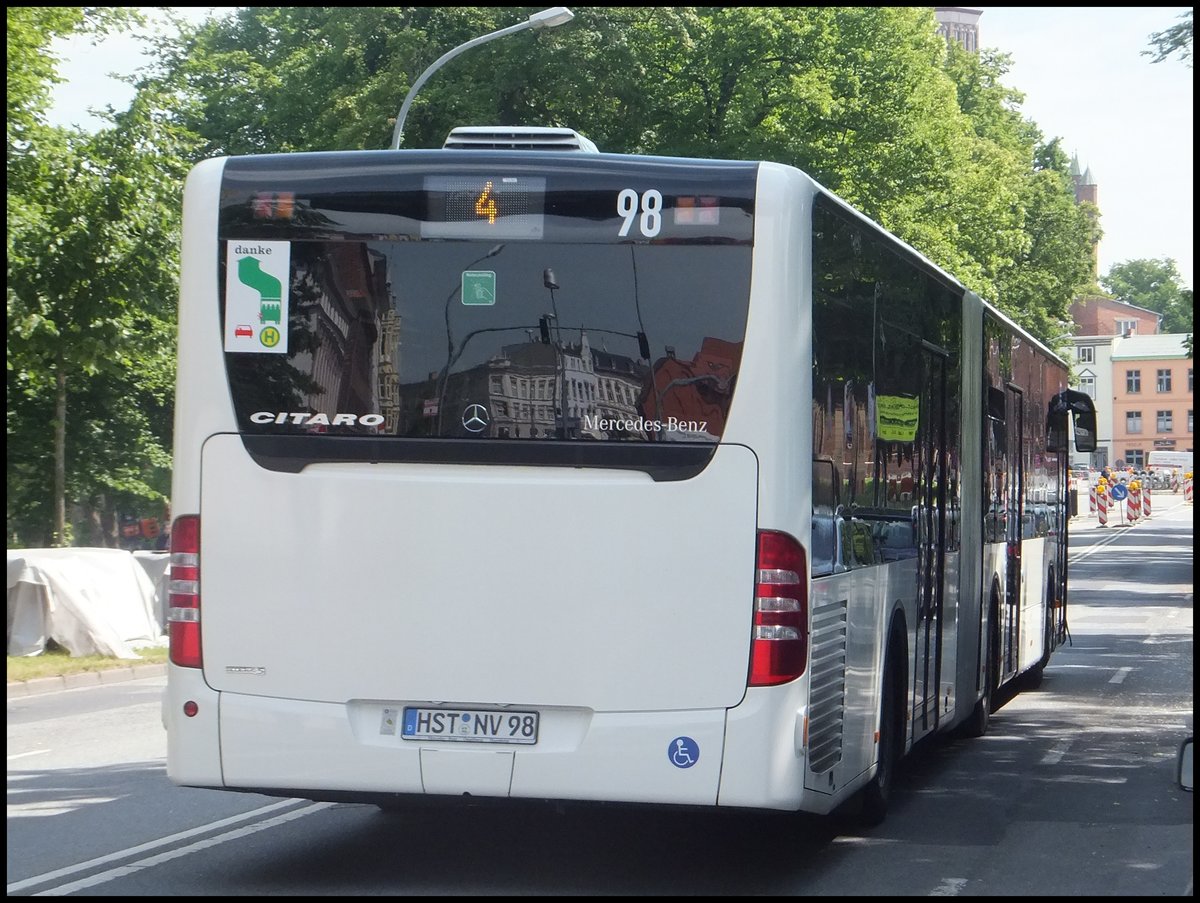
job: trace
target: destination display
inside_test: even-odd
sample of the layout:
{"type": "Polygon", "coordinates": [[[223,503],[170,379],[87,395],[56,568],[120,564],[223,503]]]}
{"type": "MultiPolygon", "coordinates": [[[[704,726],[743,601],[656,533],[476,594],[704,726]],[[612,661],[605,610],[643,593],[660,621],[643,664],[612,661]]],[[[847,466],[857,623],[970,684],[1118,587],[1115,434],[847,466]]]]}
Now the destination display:
{"type": "Polygon", "coordinates": [[[482,176],[432,175],[424,179],[425,201],[425,217],[420,223],[421,238],[507,239],[542,239],[544,232],[544,210],[546,182],[545,178],[496,175],[482,176]]]}
{"type": "Polygon", "coordinates": [[[294,154],[229,159],[223,173],[219,235],[226,240],[465,240],[499,242],[750,244],[753,239],[757,163],[680,160],[647,164],[636,158],[554,155],[553,160],[536,155],[471,153],[469,162],[437,152],[407,152],[402,155],[294,154]]]}

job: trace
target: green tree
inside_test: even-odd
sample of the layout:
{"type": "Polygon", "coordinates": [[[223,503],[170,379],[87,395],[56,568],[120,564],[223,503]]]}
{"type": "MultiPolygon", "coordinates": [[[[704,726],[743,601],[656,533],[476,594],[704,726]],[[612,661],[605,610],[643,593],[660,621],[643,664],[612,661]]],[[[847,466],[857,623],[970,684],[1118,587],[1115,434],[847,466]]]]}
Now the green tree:
{"type": "Polygon", "coordinates": [[[73,537],[67,521],[68,507],[83,512],[87,521],[98,504],[110,513],[114,504],[163,500],[169,481],[170,406],[179,186],[183,172],[180,133],[161,116],[152,93],[141,94],[129,112],[112,118],[112,126],[93,136],[51,127],[43,121],[49,86],[57,76],[47,50],[53,37],[129,22],[127,10],[9,8],[10,126],[7,168],[9,205],[7,316],[7,528],[10,545],[66,544],[73,537]]]}
{"type": "MultiPolygon", "coordinates": [[[[67,542],[66,511],[68,496],[82,504],[97,497],[163,499],[169,482],[170,387],[173,371],[174,309],[177,292],[178,188],[182,170],[150,147],[144,118],[132,114],[122,125],[94,136],[68,135],[54,153],[42,155],[38,181],[21,185],[26,196],[39,210],[38,222],[10,237],[8,313],[8,382],[9,498],[27,512],[45,512],[42,502],[49,484],[53,506],[51,544],[67,542]],[[77,402],[83,406],[74,416],[67,415],[77,402]],[[45,466],[53,460],[52,479],[45,466]]],[[[39,533],[27,520],[20,526],[24,534],[39,533]]]]}
{"type": "Polygon", "coordinates": [[[1191,291],[1182,285],[1182,277],[1173,258],[1127,260],[1113,265],[1101,282],[1106,290],[1120,300],[1162,314],[1161,331],[1165,333],[1185,333],[1193,330],[1193,315],[1191,291]]]}
{"type": "Polygon", "coordinates": [[[1150,37],[1150,42],[1155,49],[1151,51],[1142,51],[1143,55],[1155,57],[1152,62],[1159,63],[1178,53],[1181,60],[1190,68],[1192,67],[1192,35],[1193,31],[1192,10],[1190,9],[1179,17],[1183,21],[1161,32],[1153,33],[1150,37]]]}
{"type": "Polygon", "coordinates": [[[963,242],[984,265],[989,282],[980,292],[1053,348],[1059,345],[1069,331],[1069,308],[1080,286],[1092,280],[1093,250],[1100,237],[1099,214],[1093,205],[1076,205],[1067,158],[1056,139],[1046,142],[1037,126],[1019,113],[1023,96],[1002,82],[1012,63],[1008,55],[989,51],[969,53],[954,43],[947,54],[946,69],[957,87],[959,106],[975,128],[990,181],[981,179],[977,192],[983,203],[1007,205],[1009,219],[999,210],[988,219],[972,223],[967,212],[960,219],[975,228],[965,231],[963,242]],[[984,246],[976,236],[981,230],[992,244],[984,246]]]}
{"type": "Polygon", "coordinates": [[[50,50],[55,39],[77,34],[103,35],[115,29],[126,27],[142,20],[135,10],[126,8],[43,7],[7,7],[7,73],[8,141],[10,157],[13,149],[30,140],[34,131],[45,124],[45,114],[54,85],[62,81],[57,70],[58,60],[50,50]]]}
{"type": "MultiPolygon", "coordinates": [[[[1008,60],[946,47],[928,7],[593,7],[576,9],[576,20],[561,29],[524,32],[458,56],[424,85],[405,122],[404,147],[438,147],[451,128],[464,124],[534,124],[574,126],[608,151],[775,160],[801,168],[1049,340],[1064,332],[1061,322],[1096,228],[1073,212],[1070,186],[1035,160],[1040,134],[1019,114],[1020,97],[1002,84],[1008,60]]],[[[204,137],[204,154],[388,147],[397,109],[414,80],[442,53],[468,40],[522,20],[530,9],[499,7],[394,7],[374,9],[251,7],[163,42],[159,79],[185,100],[173,112],[179,122],[204,137]]]]}

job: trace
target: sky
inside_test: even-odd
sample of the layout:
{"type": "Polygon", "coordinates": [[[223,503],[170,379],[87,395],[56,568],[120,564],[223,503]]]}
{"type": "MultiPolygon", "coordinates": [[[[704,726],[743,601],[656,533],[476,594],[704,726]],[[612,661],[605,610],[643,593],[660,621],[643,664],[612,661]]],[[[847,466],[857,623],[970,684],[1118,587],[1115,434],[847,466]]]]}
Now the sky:
{"type": "MultiPolygon", "coordinates": [[[[1048,138],[1060,137],[1063,150],[1091,172],[1097,186],[1103,236],[1098,250],[1101,277],[1113,264],[1132,259],[1173,258],[1186,286],[1193,287],[1192,70],[1176,57],[1156,64],[1141,52],[1150,49],[1149,36],[1179,23],[1184,7],[1091,7],[978,7],[981,46],[1010,53],[1013,64],[1004,82],[1026,94],[1021,110],[1048,138]]],[[[129,87],[106,76],[110,73],[131,73],[145,62],[139,43],[130,36],[112,36],[95,46],[81,38],[60,42],[52,49],[61,58],[60,74],[69,80],[56,91],[50,117],[52,123],[95,128],[100,124],[86,110],[109,105],[124,110],[134,93],[129,87]]],[[[233,7],[191,7],[175,9],[191,19],[229,12],[233,7]]]]}

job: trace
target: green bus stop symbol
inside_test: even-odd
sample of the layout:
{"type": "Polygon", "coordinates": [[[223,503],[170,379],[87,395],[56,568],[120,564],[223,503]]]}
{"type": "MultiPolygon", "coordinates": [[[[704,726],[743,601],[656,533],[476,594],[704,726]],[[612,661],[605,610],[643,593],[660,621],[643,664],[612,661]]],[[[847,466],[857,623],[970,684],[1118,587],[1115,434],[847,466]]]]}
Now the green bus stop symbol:
{"type": "Polygon", "coordinates": [[[461,296],[463,305],[484,306],[494,305],[496,301],[496,274],[492,271],[463,271],[462,276],[461,296]]]}

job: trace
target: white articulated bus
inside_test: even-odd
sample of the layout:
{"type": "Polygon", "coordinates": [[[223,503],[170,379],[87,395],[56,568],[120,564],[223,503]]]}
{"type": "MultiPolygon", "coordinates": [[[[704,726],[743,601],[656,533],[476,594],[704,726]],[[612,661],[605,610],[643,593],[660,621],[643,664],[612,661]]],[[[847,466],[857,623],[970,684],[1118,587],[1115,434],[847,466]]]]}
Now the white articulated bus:
{"type": "Polygon", "coordinates": [[[633,802],[827,813],[853,798],[871,819],[882,817],[899,757],[926,736],[956,728],[982,734],[999,691],[1024,672],[1039,672],[1066,633],[1067,435],[1084,451],[1096,439],[1087,397],[1067,391],[1067,365],[952,278],[793,167],[775,164],[504,148],[304,153],[206,160],[191,172],[185,193],[173,498],[169,684],[165,704],[171,779],[181,785],[400,806],[433,796],[633,802]]]}

